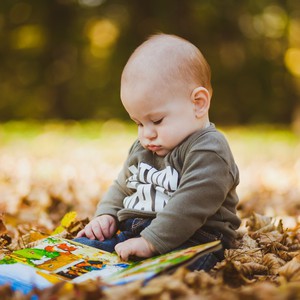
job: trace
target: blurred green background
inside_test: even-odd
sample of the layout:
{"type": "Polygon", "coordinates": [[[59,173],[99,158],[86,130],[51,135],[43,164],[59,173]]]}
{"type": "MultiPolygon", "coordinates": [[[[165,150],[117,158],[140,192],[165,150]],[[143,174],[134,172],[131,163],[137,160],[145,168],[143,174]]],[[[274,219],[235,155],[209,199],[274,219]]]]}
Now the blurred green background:
{"type": "Polygon", "coordinates": [[[211,113],[211,120],[222,125],[228,125],[262,123],[277,123],[298,126],[300,118],[300,0],[294,0],[227,0],[223,1],[209,0],[154,0],[150,1],[132,0],[0,0],[0,121],[4,122],[13,119],[35,119],[39,120],[56,119],[68,120],[128,118],[119,100],[119,82],[122,69],[133,50],[150,35],[157,32],[176,34],[189,40],[201,49],[212,68],[212,80],[214,91],[211,113]]]}

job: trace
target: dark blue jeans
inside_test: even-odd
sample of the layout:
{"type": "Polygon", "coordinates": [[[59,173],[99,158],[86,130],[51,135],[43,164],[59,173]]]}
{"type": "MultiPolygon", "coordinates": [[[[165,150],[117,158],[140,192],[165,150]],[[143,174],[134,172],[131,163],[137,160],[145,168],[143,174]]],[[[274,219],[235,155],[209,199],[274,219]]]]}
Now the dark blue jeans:
{"type": "Polygon", "coordinates": [[[85,237],[75,238],[74,241],[90,246],[109,252],[113,252],[116,245],[128,239],[136,237],[140,237],[140,232],[151,224],[152,219],[136,218],[132,218],[124,221],[120,222],[119,228],[120,232],[115,234],[111,239],[107,239],[103,241],[96,240],[92,240],[85,237]]]}
{"type": "MultiPolygon", "coordinates": [[[[75,238],[74,241],[90,246],[109,252],[113,252],[116,245],[119,243],[131,238],[140,237],[141,231],[151,224],[152,219],[144,218],[132,218],[121,222],[119,228],[120,232],[115,234],[112,238],[102,241],[96,240],[92,240],[85,237],[75,238]]],[[[223,241],[223,235],[210,229],[201,228],[189,239],[184,243],[174,250],[182,249],[197,245],[219,240],[223,241]]],[[[224,250],[222,249],[215,252],[209,253],[201,257],[192,264],[189,268],[191,270],[201,270],[208,271],[213,268],[216,263],[224,259],[224,250]]]]}

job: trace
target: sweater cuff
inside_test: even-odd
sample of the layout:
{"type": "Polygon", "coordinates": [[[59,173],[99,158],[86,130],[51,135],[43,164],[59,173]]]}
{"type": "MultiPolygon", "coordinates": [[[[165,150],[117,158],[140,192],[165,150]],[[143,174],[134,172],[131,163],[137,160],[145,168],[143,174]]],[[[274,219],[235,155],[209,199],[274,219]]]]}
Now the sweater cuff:
{"type": "Polygon", "coordinates": [[[114,209],[110,209],[108,208],[106,209],[97,209],[94,216],[95,217],[102,215],[110,215],[116,218],[117,219],[118,219],[117,214],[117,213],[114,209]]]}
{"type": "Polygon", "coordinates": [[[147,228],[146,228],[141,232],[141,236],[144,238],[153,245],[155,249],[159,254],[163,254],[171,251],[173,249],[171,249],[161,240],[151,231],[147,228]]]}

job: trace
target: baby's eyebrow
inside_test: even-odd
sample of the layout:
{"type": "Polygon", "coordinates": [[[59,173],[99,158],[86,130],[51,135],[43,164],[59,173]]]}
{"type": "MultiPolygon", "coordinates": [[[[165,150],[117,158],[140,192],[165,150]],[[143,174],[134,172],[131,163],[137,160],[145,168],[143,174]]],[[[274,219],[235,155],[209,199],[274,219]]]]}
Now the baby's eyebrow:
{"type": "Polygon", "coordinates": [[[164,112],[160,111],[154,111],[156,112],[152,112],[147,115],[147,117],[151,118],[155,118],[163,116],[164,112]]]}

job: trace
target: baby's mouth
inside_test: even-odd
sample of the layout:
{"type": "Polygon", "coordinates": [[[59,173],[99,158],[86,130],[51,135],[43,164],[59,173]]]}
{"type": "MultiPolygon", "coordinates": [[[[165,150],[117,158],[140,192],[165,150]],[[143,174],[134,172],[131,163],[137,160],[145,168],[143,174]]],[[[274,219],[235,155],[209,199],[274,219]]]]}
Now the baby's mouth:
{"type": "Polygon", "coordinates": [[[161,146],[153,145],[148,145],[147,147],[150,151],[155,152],[161,149],[161,146]]]}

